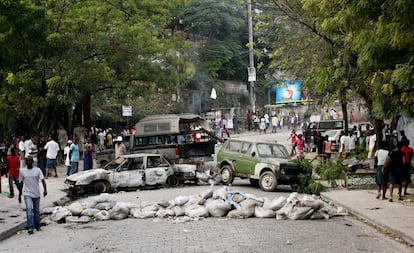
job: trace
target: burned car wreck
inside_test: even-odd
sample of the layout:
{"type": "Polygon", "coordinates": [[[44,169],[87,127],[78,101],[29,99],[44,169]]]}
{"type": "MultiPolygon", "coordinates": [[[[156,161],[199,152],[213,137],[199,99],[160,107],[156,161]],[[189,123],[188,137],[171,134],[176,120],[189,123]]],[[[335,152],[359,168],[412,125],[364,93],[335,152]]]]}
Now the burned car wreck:
{"type": "Polygon", "coordinates": [[[119,163],[120,158],[109,163],[102,168],[83,171],[76,173],[67,177],[65,181],[70,197],[89,192],[100,193],[124,189],[135,189],[143,187],[164,185],[173,186],[177,185],[184,180],[192,179],[196,180],[196,166],[183,165],[185,173],[180,173],[176,175],[175,171],[184,171],[180,166],[173,163],[161,154],[131,154],[122,156],[121,157],[123,161],[119,163]]]}

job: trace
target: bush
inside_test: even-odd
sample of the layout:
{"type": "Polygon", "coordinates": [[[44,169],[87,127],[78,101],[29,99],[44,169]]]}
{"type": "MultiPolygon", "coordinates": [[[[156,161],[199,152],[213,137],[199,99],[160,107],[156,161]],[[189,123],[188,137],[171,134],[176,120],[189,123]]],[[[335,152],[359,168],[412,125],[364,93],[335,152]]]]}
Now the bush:
{"type": "Polygon", "coordinates": [[[320,191],[321,192],[325,190],[323,186],[317,182],[312,178],[313,167],[310,161],[306,160],[297,160],[294,162],[298,163],[300,168],[301,172],[298,176],[298,181],[294,184],[292,185],[292,189],[300,193],[304,193],[311,194],[320,195],[320,191]]]}
{"type": "Polygon", "coordinates": [[[320,175],[320,179],[323,180],[327,180],[329,184],[330,183],[332,187],[336,187],[336,180],[341,178],[342,172],[348,168],[342,165],[342,159],[339,159],[335,161],[333,161],[329,159],[323,165],[319,165],[315,168],[315,172],[320,175]]]}

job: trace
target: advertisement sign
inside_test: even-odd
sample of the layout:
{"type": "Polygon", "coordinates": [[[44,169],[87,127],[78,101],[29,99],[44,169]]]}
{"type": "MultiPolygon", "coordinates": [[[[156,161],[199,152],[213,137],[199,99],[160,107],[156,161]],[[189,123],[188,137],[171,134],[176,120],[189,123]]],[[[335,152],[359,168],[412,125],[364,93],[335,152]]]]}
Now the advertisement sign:
{"type": "Polygon", "coordinates": [[[125,117],[131,117],[132,115],[132,106],[122,106],[122,116],[125,117]]]}
{"type": "Polygon", "coordinates": [[[248,67],[248,81],[251,82],[255,82],[256,80],[256,71],[254,67],[248,67]]]}
{"type": "Polygon", "coordinates": [[[303,84],[303,80],[285,80],[284,82],[276,87],[276,103],[290,103],[303,102],[307,102],[311,101],[311,100],[306,89],[302,88],[303,84]]]}

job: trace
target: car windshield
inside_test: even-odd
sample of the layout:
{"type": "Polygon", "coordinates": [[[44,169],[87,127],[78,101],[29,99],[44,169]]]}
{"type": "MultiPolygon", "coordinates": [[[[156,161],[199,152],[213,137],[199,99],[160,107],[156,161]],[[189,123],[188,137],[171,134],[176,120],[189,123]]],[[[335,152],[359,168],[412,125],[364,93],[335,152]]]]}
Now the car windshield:
{"type": "Polygon", "coordinates": [[[289,159],[289,155],[286,149],[283,145],[272,144],[260,143],[261,144],[257,144],[258,155],[261,157],[269,157],[284,158],[289,159]]]}
{"type": "Polygon", "coordinates": [[[337,133],[337,131],[335,131],[329,130],[325,132],[324,135],[328,135],[328,137],[335,137],[337,133]]]}
{"type": "Polygon", "coordinates": [[[113,160],[105,165],[103,168],[103,169],[108,170],[112,170],[118,167],[123,165],[123,164],[127,163],[128,159],[126,159],[120,164],[115,163],[116,160],[113,160]]]}

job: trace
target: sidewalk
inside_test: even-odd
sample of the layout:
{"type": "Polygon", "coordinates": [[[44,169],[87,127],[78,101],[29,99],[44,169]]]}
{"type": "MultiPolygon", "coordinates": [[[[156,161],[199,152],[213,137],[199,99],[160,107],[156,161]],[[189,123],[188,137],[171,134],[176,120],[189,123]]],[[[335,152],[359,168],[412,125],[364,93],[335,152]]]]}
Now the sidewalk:
{"type": "Polygon", "coordinates": [[[369,223],[395,235],[414,247],[414,224],[413,220],[414,214],[414,188],[410,187],[408,191],[412,195],[403,197],[403,201],[398,201],[395,194],[394,197],[394,202],[390,202],[387,200],[376,199],[376,190],[348,190],[343,188],[322,193],[322,197],[331,200],[336,206],[340,206],[348,210],[349,213],[367,221],[369,223]]]}
{"type": "MultiPolygon", "coordinates": [[[[18,203],[18,192],[15,186],[15,194],[14,198],[8,198],[9,187],[8,178],[3,176],[1,179],[2,192],[0,195],[0,241],[4,240],[22,230],[25,229],[26,223],[26,214],[24,201],[22,196],[22,203],[18,203]]],[[[45,207],[54,206],[54,202],[58,201],[66,196],[66,192],[62,191],[64,188],[64,181],[66,177],[66,168],[63,166],[58,166],[58,178],[50,177],[46,180],[48,195],[45,197],[42,196],[40,202],[40,207],[41,211],[45,207]]],[[[43,188],[40,182],[39,185],[41,193],[43,195],[43,188]]]]}

